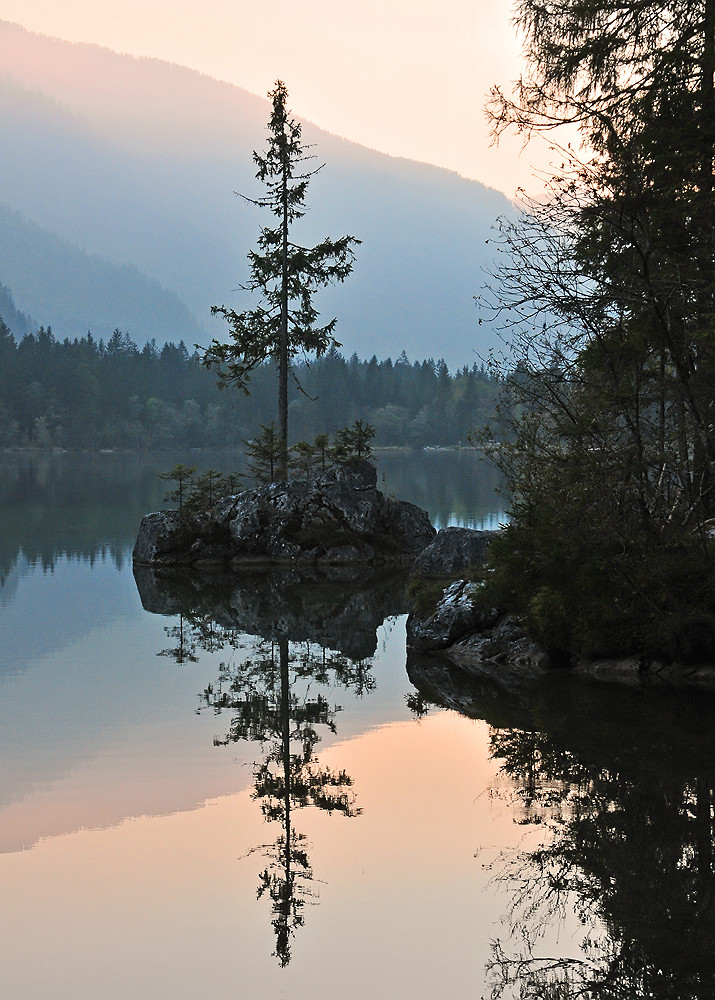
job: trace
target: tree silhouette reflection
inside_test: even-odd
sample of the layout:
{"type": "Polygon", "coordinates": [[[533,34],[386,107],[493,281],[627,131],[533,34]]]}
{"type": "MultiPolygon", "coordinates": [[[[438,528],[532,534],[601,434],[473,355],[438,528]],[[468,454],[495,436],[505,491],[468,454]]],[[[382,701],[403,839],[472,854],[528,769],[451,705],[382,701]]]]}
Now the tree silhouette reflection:
{"type": "Polygon", "coordinates": [[[494,941],[490,969],[492,998],[622,1000],[646,997],[656,1000],[711,1000],[715,995],[715,873],[714,868],[715,702],[704,692],[633,690],[591,684],[561,676],[522,686],[500,682],[498,671],[475,680],[441,662],[414,658],[407,668],[422,697],[489,723],[491,754],[501,765],[501,777],[494,793],[510,800],[516,822],[524,826],[525,840],[519,849],[501,854],[493,865],[494,878],[510,899],[506,919],[508,932],[494,941]],[[557,957],[547,952],[543,932],[575,912],[584,930],[580,954],[557,957]]]}
{"type": "Polygon", "coordinates": [[[269,861],[259,878],[257,898],[267,895],[271,899],[272,923],[276,939],[275,955],[283,967],[291,960],[291,942],[297,928],[304,925],[303,907],[317,896],[312,887],[314,877],[305,836],[294,828],[293,811],[310,806],[351,817],[359,814],[352,788],[354,780],[343,770],[337,772],[320,764],[315,749],[321,738],[319,728],[336,733],[335,717],[340,708],[330,704],[322,692],[312,693],[312,684],[340,683],[361,693],[372,688],[375,683],[367,663],[350,663],[346,657],[302,644],[291,651],[288,639],[259,643],[255,655],[230,665],[222,664],[217,687],[209,686],[203,693],[203,704],[217,713],[229,711],[232,715],[227,737],[215,740],[218,745],[245,739],[262,745],[265,751],[254,769],[253,799],[259,801],[265,821],[281,823],[281,832],[274,843],[263,848],[269,861]],[[303,691],[296,690],[302,680],[303,691]]]}
{"type": "Polygon", "coordinates": [[[678,998],[712,996],[715,983],[715,913],[713,909],[713,773],[685,780],[672,775],[597,768],[566,752],[543,733],[494,731],[491,749],[518,787],[523,823],[546,823],[552,835],[540,848],[512,857],[499,877],[508,880],[512,897],[512,925],[520,928],[522,954],[508,958],[501,944],[495,948],[496,996],[518,983],[522,996],[543,996],[545,990],[560,990],[559,996],[638,997],[678,998]],[[535,958],[532,929],[545,919],[550,920],[572,901],[589,930],[584,960],[555,961],[535,958]]]}
{"type": "Polygon", "coordinates": [[[277,957],[282,966],[289,964],[294,931],[303,925],[305,904],[316,899],[315,882],[305,836],[294,828],[294,812],[308,806],[349,817],[359,815],[349,774],[322,766],[316,753],[322,734],[336,732],[336,717],[341,708],[328,700],[327,691],[342,688],[361,698],[376,688],[371,662],[377,647],[377,630],[387,617],[406,611],[406,575],[400,568],[382,572],[366,567],[308,567],[274,569],[256,566],[239,573],[207,568],[205,572],[139,567],[133,569],[143,607],[152,613],[178,615],[178,622],[165,628],[174,644],[159,653],[183,663],[196,661],[199,651],[240,650],[240,655],[220,664],[218,678],[201,694],[201,709],[229,715],[228,730],[216,744],[246,741],[259,745],[262,752],[253,772],[253,793],[267,822],[280,824],[281,832],[274,842],[254,849],[265,853],[267,863],[260,875],[257,894],[270,898],[277,957]]]}
{"type": "Polygon", "coordinates": [[[174,659],[176,663],[181,664],[188,662],[199,662],[196,653],[196,640],[193,622],[187,621],[183,615],[179,615],[179,620],[177,624],[172,626],[166,626],[164,630],[168,638],[176,641],[176,645],[160,650],[156,655],[169,657],[174,659]]]}
{"type": "Polygon", "coordinates": [[[505,864],[499,878],[508,882],[512,896],[511,921],[521,940],[521,952],[508,956],[499,942],[494,952],[495,997],[518,986],[520,996],[655,997],[669,1000],[715,996],[715,875],[713,871],[713,797],[715,770],[704,761],[694,774],[640,760],[605,766],[569,751],[548,733],[497,729],[491,735],[492,752],[517,787],[523,824],[545,824],[551,835],[537,849],[519,853],[505,864]],[[583,958],[557,961],[536,957],[534,929],[558,916],[571,903],[588,929],[583,958]]]}
{"type": "Polygon", "coordinates": [[[208,652],[216,652],[229,645],[236,649],[241,644],[237,630],[218,625],[210,615],[192,613],[186,614],[179,612],[177,624],[170,626],[165,626],[164,630],[168,638],[176,640],[176,645],[160,650],[156,655],[169,657],[179,664],[189,662],[198,663],[197,650],[208,652]]]}

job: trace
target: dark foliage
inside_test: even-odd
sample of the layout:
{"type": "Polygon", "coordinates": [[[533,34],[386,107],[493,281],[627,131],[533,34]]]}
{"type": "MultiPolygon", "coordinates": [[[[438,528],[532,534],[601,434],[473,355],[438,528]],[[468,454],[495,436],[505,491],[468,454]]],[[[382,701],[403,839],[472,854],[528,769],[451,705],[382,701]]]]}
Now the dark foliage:
{"type": "MultiPolygon", "coordinates": [[[[141,348],[117,329],[106,343],[89,335],[80,339],[57,341],[49,327],[27,335],[17,342],[4,324],[0,324],[0,447],[93,449],[108,448],[159,449],[175,447],[241,447],[243,440],[257,438],[261,425],[270,425],[275,409],[275,366],[267,361],[253,373],[250,400],[235,393],[219,393],[212,376],[183,342],[158,345],[153,341],[141,348]]],[[[427,361],[410,363],[403,353],[397,360],[345,358],[334,349],[315,362],[294,365],[305,395],[292,385],[289,402],[294,440],[311,439],[360,420],[375,427],[375,445],[434,446],[465,442],[471,429],[490,418],[497,387],[492,377],[476,364],[450,375],[444,362],[427,361]]]]}
{"type": "Polygon", "coordinates": [[[501,563],[489,586],[513,609],[525,614],[533,630],[554,652],[631,653],[687,659],[715,655],[715,588],[709,520],[715,515],[715,342],[713,327],[715,180],[715,4],[710,0],[634,0],[620,4],[519,0],[515,21],[525,34],[528,71],[510,99],[495,90],[490,108],[496,135],[509,126],[528,134],[569,128],[544,196],[525,200],[522,219],[501,225],[502,265],[495,276],[493,303],[519,365],[504,378],[505,445],[493,450],[514,497],[512,525],[495,551],[501,563]],[[574,125],[580,129],[581,147],[574,141],[574,125]]]}

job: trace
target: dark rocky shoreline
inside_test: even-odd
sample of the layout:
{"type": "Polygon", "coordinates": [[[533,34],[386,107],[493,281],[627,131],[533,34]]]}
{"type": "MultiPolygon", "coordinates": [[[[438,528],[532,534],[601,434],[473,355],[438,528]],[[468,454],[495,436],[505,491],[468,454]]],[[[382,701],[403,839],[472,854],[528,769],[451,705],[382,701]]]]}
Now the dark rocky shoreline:
{"type": "Polygon", "coordinates": [[[473,678],[481,681],[490,678],[506,690],[537,682],[555,674],[567,674],[573,677],[631,686],[693,686],[715,688],[715,663],[659,662],[638,656],[578,658],[569,663],[556,662],[528,633],[522,622],[514,616],[501,614],[495,609],[481,610],[474,600],[479,584],[459,578],[445,586],[434,607],[422,613],[412,611],[407,620],[407,650],[417,656],[445,659],[473,678]]]}

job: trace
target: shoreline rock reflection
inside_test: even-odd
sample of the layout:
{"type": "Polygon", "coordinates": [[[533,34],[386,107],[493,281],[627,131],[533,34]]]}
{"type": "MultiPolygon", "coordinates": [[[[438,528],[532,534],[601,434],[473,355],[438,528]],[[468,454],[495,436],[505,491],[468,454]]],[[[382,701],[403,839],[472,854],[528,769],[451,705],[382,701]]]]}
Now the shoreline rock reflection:
{"type": "Polygon", "coordinates": [[[386,618],[405,613],[409,609],[404,571],[378,572],[367,568],[331,567],[324,569],[254,569],[239,573],[134,567],[134,575],[143,608],[150,612],[163,615],[181,615],[195,623],[210,618],[223,632],[234,631],[277,641],[310,642],[343,653],[354,660],[373,656],[377,647],[377,630],[386,618]]]}

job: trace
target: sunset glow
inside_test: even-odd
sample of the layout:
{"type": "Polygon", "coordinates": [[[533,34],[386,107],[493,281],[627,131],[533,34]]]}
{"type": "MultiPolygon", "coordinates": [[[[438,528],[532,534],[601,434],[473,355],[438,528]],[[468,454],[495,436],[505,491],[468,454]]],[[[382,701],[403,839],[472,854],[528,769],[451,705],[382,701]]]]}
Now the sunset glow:
{"type": "MultiPolygon", "coordinates": [[[[269,958],[273,940],[265,900],[255,901],[256,876],[266,862],[259,845],[269,842],[276,832],[261,820],[260,808],[246,791],[208,801],[198,809],[169,816],[132,818],[111,829],[78,832],[44,840],[31,851],[0,856],[4,891],[17,902],[0,924],[14,958],[11,969],[0,975],[0,981],[12,995],[102,996],[109,1000],[130,995],[189,998],[205,993],[221,998],[232,996],[239,976],[242,995],[280,996],[287,979],[269,958]],[[36,960],[38,940],[47,963],[41,967],[36,960]]],[[[378,992],[386,977],[394,976],[395,945],[389,927],[409,928],[412,944],[400,955],[400,980],[406,992],[415,995],[428,983],[432,996],[448,983],[455,997],[466,987],[456,966],[469,951],[472,983],[479,983],[488,953],[488,935],[481,933],[485,900],[495,897],[477,850],[497,840],[516,843],[524,836],[503,807],[485,794],[494,777],[495,766],[487,760],[487,726],[441,713],[423,721],[384,726],[328,750],[323,762],[350,771],[363,814],[351,821],[310,809],[298,811],[294,822],[307,839],[316,874],[316,905],[310,905],[290,972],[291,992],[318,998],[334,995],[334,982],[341,981],[340,995],[351,999],[378,992]],[[427,792],[439,806],[426,816],[422,805],[427,792]],[[359,954],[371,960],[352,961],[359,954]]]]}
{"type": "Polygon", "coordinates": [[[0,19],[16,22],[35,32],[77,42],[92,42],[124,53],[170,60],[264,96],[278,76],[288,83],[295,112],[327,130],[383,152],[440,165],[513,195],[516,187],[532,184],[532,164],[546,157],[536,144],[521,153],[521,141],[514,138],[493,149],[482,109],[490,87],[496,83],[508,88],[520,73],[520,47],[510,20],[510,5],[454,0],[439,5],[391,0],[386,4],[370,0],[357,7],[316,0],[297,6],[281,0],[269,6],[213,0],[200,4],[193,0],[144,4],[136,0],[97,4],[84,0],[70,0],[60,5],[51,0],[0,0],[0,19]]]}

